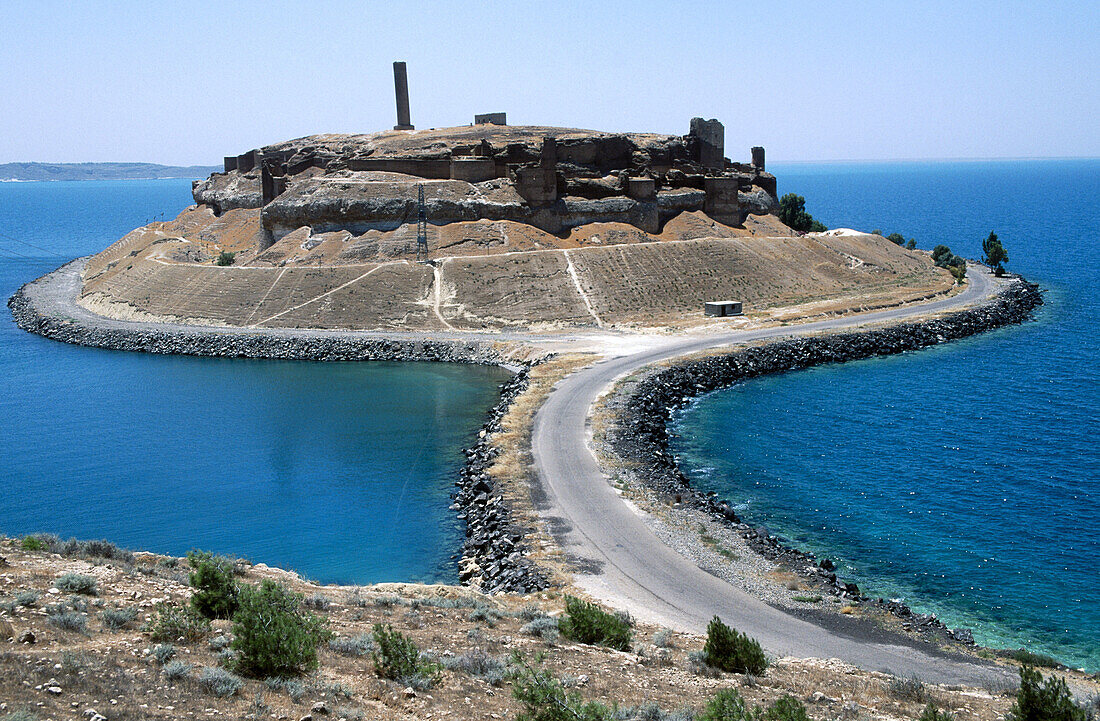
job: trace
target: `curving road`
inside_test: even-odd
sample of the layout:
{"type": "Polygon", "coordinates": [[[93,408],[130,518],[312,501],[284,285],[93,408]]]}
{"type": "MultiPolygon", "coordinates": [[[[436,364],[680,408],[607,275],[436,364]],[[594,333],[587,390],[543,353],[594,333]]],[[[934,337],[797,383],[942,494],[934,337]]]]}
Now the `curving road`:
{"type": "Polygon", "coordinates": [[[700,633],[715,614],[757,639],[773,654],[840,659],[867,669],[943,683],[978,683],[987,678],[1004,676],[1004,671],[956,657],[946,657],[899,638],[895,644],[848,637],[785,613],[709,574],[662,542],[647,525],[646,520],[617,494],[602,473],[588,445],[588,420],[593,403],[620,377],[655,362],[705,349],[906,319],[939,311],[952,310],[988,298],[996,288],[983,268],[968,271],[969,286],[956,296],[920,305],[787,327],[738,332],[701,339],[673,340],[658,348],[599,362],[562,380],[536,413],[531,444],[537,471],[549,508],[545,513],[566,553],[580,561],[576,581],[592,595],[644,619],[684,631],[700,633]]]}

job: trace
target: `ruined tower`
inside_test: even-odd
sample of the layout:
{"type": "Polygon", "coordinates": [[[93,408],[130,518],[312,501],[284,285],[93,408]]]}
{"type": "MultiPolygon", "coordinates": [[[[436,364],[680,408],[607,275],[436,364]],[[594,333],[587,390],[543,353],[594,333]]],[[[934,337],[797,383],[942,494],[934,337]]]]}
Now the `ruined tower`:
{"type": "Polygon", "coordinates": [[[393,62],[397,113],[397,123],[394,127],[395,130],[413,130],[415,126],[411,125],[410,115],[408,89],[406,63],[402,61],[393,62]]]}

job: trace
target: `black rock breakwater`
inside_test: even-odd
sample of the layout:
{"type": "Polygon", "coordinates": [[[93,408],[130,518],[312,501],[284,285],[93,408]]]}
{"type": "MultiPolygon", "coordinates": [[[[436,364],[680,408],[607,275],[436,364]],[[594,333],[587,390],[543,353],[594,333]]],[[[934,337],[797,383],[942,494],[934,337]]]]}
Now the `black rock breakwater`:
{"type": "Polygon", "coordinates": [[[453,508],[458,510],[458,517],[466,522],[466,537],[459,566],[460,579],[464,584],[477,586],[487,593],[528,593],[546,588],[549,584],[547,577],[527,556],[528,549],[524,540],[526,530],[514,523],[510,505],[497,491],[495,482],[487,472],[501,451],[499,447],[490,445],[490,437],[501,429],[501,421],[513,401],[527,389],[529,369],[525,368],[502,385],[500,399],[492,409],[475,445],[466,451],[467,462],[456,485],[453,508]]]}
{"type": "Polygon", "coordinates": [[[212,357],[329,361],[427,361],[458,362],[493,365],[509,362],[492,343],[472,341],[357,337],[335,333],[305,334],[292,331],[242,332],[220,332],[217,328],[188,330],[133,328],[118,328],[45,315],[36,308],[24,286],[7,301],[15,322],[23,330],[66,343],[115,350],[212,357]]]}
{"type": "Polygon", "coordinates": [[[695,397],[750,378],[825,364],[889,355],[924,348],[1030,319],[1042,300],[1038,287],[1020,279],[1013,281],[987,304],[927,320],[908,322],[881,329],[785,340],[726,354],[685,362],[663,370],[653,371],[639,380],[624,404],[609,435],[610,447],[622,458],[641,463],[634,473],[643,484],[667,498],[677,500],[704,510],[739,533],[750,546],[767,558],[785,565],[827,592],[854,601],[875,603],[903,619],[904,626],[923,633],[946,633],[960,642],[974,642],[968,629],[949,630],[933,615],[916,614],[903,603],[865,597],[856,584],[838,578],[832,562],[785,545],[783,540],[741,521],[729,502],[693,488],[670,451],[668,425],[674,412],[695,397]]]}

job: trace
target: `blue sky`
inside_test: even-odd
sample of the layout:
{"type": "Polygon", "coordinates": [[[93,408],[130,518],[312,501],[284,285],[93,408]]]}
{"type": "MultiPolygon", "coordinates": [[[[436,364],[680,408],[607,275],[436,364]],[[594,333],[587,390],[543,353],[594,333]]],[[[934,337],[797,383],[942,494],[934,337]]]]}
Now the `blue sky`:
{"type": "Polygon", "coordinates": [[[684,2],[315,2],[126,3],[0,0],[0,60],[7,111],[0,114],[0,161],[144,161],[174,164],[212,164],[253,147],[317,132],[371,132],[394,125],[392,61],[408,61],[412,119],[418,128],[468,124],[476,112],[506,111],[511,123],[684,134],[691,116],[717,117],[725,123],[727,156],[747,160],[750,145],[765,145],[771,160],[1100,156],[1100,2],[948,2],[798,3],[684,2]]]}

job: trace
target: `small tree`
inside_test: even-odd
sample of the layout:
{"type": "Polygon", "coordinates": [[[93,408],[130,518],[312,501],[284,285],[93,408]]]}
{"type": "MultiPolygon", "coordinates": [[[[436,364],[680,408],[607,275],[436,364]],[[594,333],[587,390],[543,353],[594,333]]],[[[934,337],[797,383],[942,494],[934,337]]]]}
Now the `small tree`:
{"type": "Polygon", "coordinates": [[[235,260],[235,252],[221,251],[215,260],[215,264],[219,266],[229,266],[234,264],[235,260]]]}
{"type": "Polygon", "coordinates": [[[1040,672],[1025,664],[1020,670],[1020,687],[1017,693],[1017,697],[1007,716],[1008,721],[1086,721],[1087,716],[1084,710],[1075,704],[1064,679],[1053,676],[1048,677],[1044,683],[1040,672]]]}
{"type": "Polygon", "coordinates": [[[603,611],[598,605],[570,596],[566,596],[566,613],[559,619],[558,628],[566,637],[582,643],[602,645],[619,650],[629,650],[632,634],[629,621],[625,618],[603,611]]]}
{"type": "Polygon", "coordinates": [[[889,240],[895,244],[901,246],[905,244],[905,238],[900,233],[894,232],[885,237],[889,240]]]}
{"type": "Polygon", "coordinates": [[[985,255],[984,262],[992,268],[998,277],[1004,274],[1003,264],[1009,261],[1009,257],[995,233],[991,231],[987,239],[983,241],[982,248],[985,255]]]}
{"type": "Polygon", "coordinates": [[[189,576],[189,584],[196,590],[191,599],[191,605],[198,612],[208,618],[231,618],[237,609],[239,589],[235,579],[233,562],[224,557],[201,551],[192,551],[187,553],[187,561],[192,570],[189,576]]]}
{"type": "Polygon", "coordinates": [[[905,247],[909,250],[915,250],[917,248],[915,239],[910,238],[907,243],[905,247]]]}
{"type": "Polygon", "coordinates": [[[805,211],[805,199],[801,196],[789,192],[781,198],[779,202],[780,207],[779,220],[794,230],[801,232],[822,232],[828,229],[823,224],[813,219],[811,215],[805,211]]]}
{"type": "Polygon", "coordinates": [[[708,625],[706,642],[703,651],[705,664],[728,672],[747,673],[758,675],[763,673],[767,666],[767,659],[759,643],[754,639],[727,626],[716,615],[708,625]]]}
{"type": "Polygon", "coordinates": [[[516,669],[513,675],[512,696],[524,706],[516,717],[517,721],[611,721],[612,710],[597,701],[585,702],[578,692],[567,692],[559,681],[547,670],[530,666],[517,651],[513,656],[512,664],[516,669]]]}
{"type": "Polygon", "coordinates": [[[299,611],[302,597],[273,580],[264,579],[259,586],[246,585],[239,590],[238,608],[233,617],[233,640],[230,646],[240,654],[234,664],[235,670],[247,676],[258,678],[295,676],[318,667],[316,646],[330,637],[323,618],[299,611]]]}

